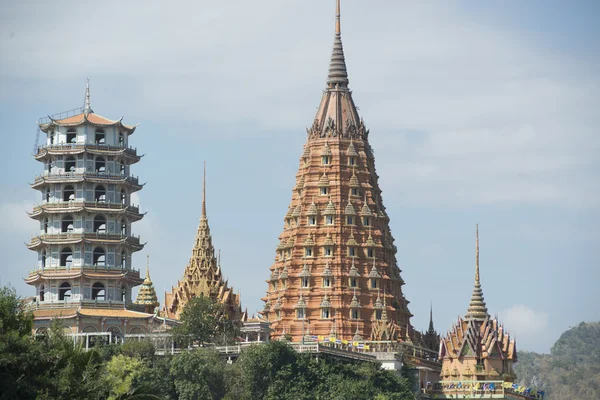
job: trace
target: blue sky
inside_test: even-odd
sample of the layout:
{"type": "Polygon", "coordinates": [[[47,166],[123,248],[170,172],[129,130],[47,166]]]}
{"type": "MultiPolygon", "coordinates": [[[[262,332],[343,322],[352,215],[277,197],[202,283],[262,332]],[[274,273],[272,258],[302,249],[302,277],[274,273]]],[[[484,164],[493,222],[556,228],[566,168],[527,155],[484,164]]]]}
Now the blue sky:
{"type": "MultiPolygon", "coordinates": [[[[596,23],[600,10],[597,1],[416,2],[347,0],[343,2],[343,38],[354,99],[369,128],[384,200],[389,216],[415,327],[427,327],[429,303],[433,302],[436,328],[444,333],[468,305],[473,280],[475,223],[480,223],[482,285],[490,313],[498,314],[517,339],[519,349],[548,351],[561,332],[581,321],[600,320],[600,241],[599,175],[600,33],[596,23]]],[[[311,126],[325,81],[333,37],[333,0],[231,1],[134,2],[43,2],[3,2],[0,6],[0,118],[2,122],[0,222],[1,282],[13,284],[24,297],[35,292],[21,281],[35,262],[35,255],[24,246],[37,227],[24,213],[40,198],[28,185],[43,167],[32,158],[36,118],[77,107],[82,103],[86,75],[91,78],[93,110],[109,118],[125,117],[125,123],[141,123],[130,142],[146,155],[132,172],[148,183],[137,200],[148,216],[133,227],[149,245],[135,256],[134,265],[143,268],[146,253],[150,254],[152,275],[159,296],[179,279],[189,258],[200,213],[202,161],[208,162],[208,212],[215,245],[222,250],[223,270],[251,313],[259,309],[291,194],[307,127],[311,126]]]]}

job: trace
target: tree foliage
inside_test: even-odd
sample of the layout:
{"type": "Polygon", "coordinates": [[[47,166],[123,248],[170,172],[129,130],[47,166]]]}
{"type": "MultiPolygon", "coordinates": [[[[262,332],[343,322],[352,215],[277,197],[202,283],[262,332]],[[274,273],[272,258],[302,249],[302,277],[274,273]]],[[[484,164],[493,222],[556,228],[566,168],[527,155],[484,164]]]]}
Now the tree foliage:
{"type": "Polygon", "coordinates": [[[582,323],[563,333],[551,350],[551,354],[541,354],[530,352],[518,352],[519,361],[515,367],[515,371],[518,376],[521,385],[542,389],[546,391],[546,399],[557,400],[568,400],[572,399],[591,400],[600,399],[600,323],[582,323]]]}

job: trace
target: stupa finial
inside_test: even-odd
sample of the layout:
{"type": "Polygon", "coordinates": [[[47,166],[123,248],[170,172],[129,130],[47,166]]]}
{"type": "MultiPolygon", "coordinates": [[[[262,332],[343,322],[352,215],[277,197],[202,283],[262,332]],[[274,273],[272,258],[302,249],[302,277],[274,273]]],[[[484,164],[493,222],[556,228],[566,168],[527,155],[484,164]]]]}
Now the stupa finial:
{"type": "Polygon", "coordinates": [[[349,82],[342,42],[341,37],[341,0],[336,0],[336,22],[334,44],[330,64],[327,84],[330,89],[335,89],[336,87],[347,88],[349,82]]]}
{"type": "Polygon", "coordinates": [[[476,225],[476,270],[474,287],[471,298],[470,305],[467,312],[466,317],[467,319],[480,320],[485,320],[489,316],[487,308],[484,300],[483,293],[480,281],[479,258],[479,246],[478,229],[478,225],[476,225]]]}
{"type": "Polygon", "coordinates": [[[84,107],[84,114],[86,115],[93,112],[92,108],[91,110],[90,90],[89,78],[86,77],[86,89],[84,107]]]}
{"type": "Polygon", "coordinates": [[[149,280],[150,280],[149,263],[149,254],[147,255],[146,270],[146,279],[149,280]]]}

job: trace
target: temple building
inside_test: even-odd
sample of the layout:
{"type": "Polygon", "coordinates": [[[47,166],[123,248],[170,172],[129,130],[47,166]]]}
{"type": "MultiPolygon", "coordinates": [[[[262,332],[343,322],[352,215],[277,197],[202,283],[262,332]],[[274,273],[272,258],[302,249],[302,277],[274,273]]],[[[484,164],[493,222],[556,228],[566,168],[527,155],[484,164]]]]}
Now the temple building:
{"type": "Polygon", "coordinates": [[[358,113],[350,88],[341,35],[340,4],[338,0],[333,49],[326,87],[303,149],[288,211],[284,219],[284,227],[279,239],[275,260],[271,267],[262,315],[271,322],[272,338],[286,337],[296,342],[306,338],[323,336],[350,341],[404,341],[416,334],[410,324],[411,313],[402,291],[403,284],[396,258],[397,251],[389,226],[390,220],[385,210],[375,168],[374,154],[368,140],[369,131],[358,113]]]}
{"type": "Polygon", "coordinates": [[[517,352],[515,340],[511,338],[502,324],[495,318],[490,317],[484,299],[480,280],[479,257],[479,240],[477,228],[476,241],[476,264],[475,281],[470,303],[465,318],[459,318],[448,334],[443,337],[440,343],[439,358],[442,362],[440,381],[437,392],[438,398],[452,398],[465,393],[479,393],[478,397],[487,398],[516,398],[518,394],[505,392],[505,388],[510,388],[515,377],[512,365],[517,361],[517,352]]]}
{"type": "Polygon", "coordinates": [[[204,170],[204,176],[202,202],[202,212],[190,260],[184,271],[183,279],[177,282],[177,286],[172,288],[172,293],[165,293],[165,300],[164,315],[169,318],[178,319],[186,304],[195,296],[206,296],[212,298],[226,306],[229,318],[233,320],[244,320],[246,314],[242,312],[239,294],[234,293],[233,288],[228,287],[228,282],[223,279],[220,263],[216,256],[209,227],[206,209],[206,164],[204,170]]]}
{"type": "Polygon", "coordinates": [[[36,333],[43,333],[53,318],[59,318],[68,332],[72,334],[109,332],[112,338],[151,331],[156,324],[155,315],[150,308],[138,307],[133,303],[132,288],[141,284],[140,271],[133,268],[132,255],[145,246],[132,232],[132,224],[144,218],[138,207],[131,203],[131,195],[143,188],[137,177],[131,176],[131,167],[141,159],[136,150],[128,145],[136,126],[124,125],[122,119],[111,120],[94,113],[91,107],[88,82],[84,107],[58,116],[44,118],[38,122],[40,132],[46,135],[45,143],[37,148],[35,159],[44,164],[44,172],[35,179],[31,187],[39,192],[41,202],[33,208],[29,216],[39,222],[39,231],[26,246],[37,253],[37,264],[24,281],[36,288],[35,301],[28,306],[34,312],[36,333]]]}

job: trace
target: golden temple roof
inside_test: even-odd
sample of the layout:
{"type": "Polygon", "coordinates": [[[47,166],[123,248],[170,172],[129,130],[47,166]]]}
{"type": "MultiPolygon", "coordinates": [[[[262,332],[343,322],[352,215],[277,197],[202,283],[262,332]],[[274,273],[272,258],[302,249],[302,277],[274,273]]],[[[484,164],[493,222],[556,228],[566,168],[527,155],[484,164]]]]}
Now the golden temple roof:
{"type": "Polygon", "coordinates": [[[146,276],[144,281],[141,286],[138,292],[137,298],[135,302],[137,304],[143,305],[151,307],[158,307],[159,303],[152,281],[150,277],[149,266],[149,254],[147,257],[146,276]]]}

